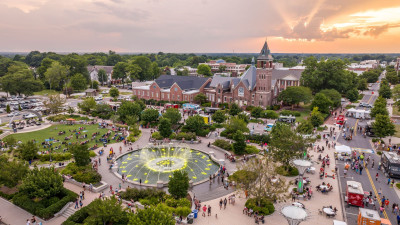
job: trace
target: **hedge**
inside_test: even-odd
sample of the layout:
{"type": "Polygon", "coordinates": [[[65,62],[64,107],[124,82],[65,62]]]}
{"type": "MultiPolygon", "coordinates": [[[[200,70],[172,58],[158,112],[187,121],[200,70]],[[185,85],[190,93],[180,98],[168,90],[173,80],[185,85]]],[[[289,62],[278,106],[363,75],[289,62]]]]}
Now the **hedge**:
{"type": "Polygon", "coordinates": [[[260,150],[256,147],[251,145],[246,145],[245,150],[246,154],[258,154],[260,150]]]}
{"type": "Polygon", "coordinates": [[[245,206],[249,209],[253,209],[254,212],[257,212],[262,215],[268,215],[272,214],[275,210],[274,206],[272,202],[264,198],[261,198],[260,201],[260,205],[259,207],[257,202],[258,202],[256,198],[251,198],[246,201],[245,206]]]}
{"type": "Polygon", "coordinates": [[[85,183],[88,184],[93,183],[91,184],[99,183],[101,180],[102,176],[89,165],[82,167],[77,166],[75,163],[69,163],[61,172],[62,174],[67,175],[71,175],[73,179],[79,182],[85,183]]]}
{"type": "Polygon", "coordinates": [[[50,199],[44,199],[38,202],[36,202],[31,199],[23,193],[19,193],[14,196],[12,200],[13,203],[18,206],[35,215],[44,219],[48,219],[54,216],[54,214],[60,211],[67,203],[75,201],[78,196],[77,194],[69,190],[64,188],[59,196],[55,196],[50,199]],[[50,205],[46,207],[45,206],[50,203],[50,205]]]}
{"type": "Polygon", "coordinates": [[[280,115],[287,116],[291,115],[297,117],[301,116],[301,113],[298,111],[282,110],[280,113],[280,115]]]}
{"type": "Polygon", "coordinates": [[[134,188],[130,188],[125,191],[126,192],[121,192],[121,197],[126,200],[130,201],[132,199],[135,201],[137,201],[141,199],[149,199],[153,197],[160,199],[164,199],[166,198],[166,194],[164,191],[155,189],[156,188],[140,189],[134,188]]]}
{"type": "MultiPolygon", "coordinates": [[[[72,154],[70,153],[55,153],[51,154],[52,161],[63,161],[70,160],[72,158],[72,154]]],[[[43,155],[39,155],[39,159],[41,162],[50,161],[50,154],[41,154],[43,155]]]]}
{"type": "Polygon", "coordinates": [[[218,139],[214,141],[213,145],[221,148],[228,151],[232,151],[232,146],[229,141],[227,141],[222,139],[218,139]]]}
{"type": "Polygon", "coordinates": [[[298,176],[299,174],[299,172],[297,168],[292,166],[289,166],[288,171],[286,167],[286,166],[283,165],[278,167],[275,170],[277,173],[283,176],[293,177],[294,176],[298,176]]]}

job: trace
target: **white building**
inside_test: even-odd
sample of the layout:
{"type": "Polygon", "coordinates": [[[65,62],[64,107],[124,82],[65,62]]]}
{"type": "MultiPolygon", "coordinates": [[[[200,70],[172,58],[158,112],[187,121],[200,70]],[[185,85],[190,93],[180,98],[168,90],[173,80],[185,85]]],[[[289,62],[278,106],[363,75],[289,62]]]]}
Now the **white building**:
{"type": "Polygon", "coordinates": [[[99,81],[98,77],[98,73],[100,69],[101,69],[105,70],[108,78],[107,82],[108,80],[109,82],[112,78],[113,66],[108,66],[97,65],[93,66],[88,66],[87,68],[90,75],[91,80],[99,81]]]}

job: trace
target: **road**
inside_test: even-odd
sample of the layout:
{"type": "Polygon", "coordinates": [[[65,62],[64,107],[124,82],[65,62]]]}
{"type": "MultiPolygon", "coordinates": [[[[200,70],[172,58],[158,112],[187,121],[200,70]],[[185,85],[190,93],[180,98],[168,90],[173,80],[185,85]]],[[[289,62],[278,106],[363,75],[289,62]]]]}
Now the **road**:
{"type": "MultiPolygon", "coordinates": [[[[389,219],[392,224],[397,224],[397,220],[391,209],[393,203],[400,203],[400,200],[394,189],[387,185],[387,180],[382,171],[376,170],[381,157],[374,153],[365,153],[366,157],[370,156],[375,162],[375,167],[371,169],[371,162],[363,171],[362,175],[357,174],[354,170],[349,170],[346,179],[343,175],[343,169],[344,165],[343,161],[338,161],[337,164],[339,168],[340,182],[343,196],[345,195],[346,189],[346,181],[353,180],[361,183],[363,187],[364,191],[372,191],[373,196],[377,196],[380,189],[382,190],[382,196],[385,196],[390,202],[389,206],[386,210],[383,217],[389,219]],[[378,182],[374,179],[377,173],[379,174],[378,182]]],[[[349,141],[344,140],[342,135],[338,138],[338,142],[353,148],[368,149],[372,149],[370,142],[370,137],[364,138],[359,132],[355,131],[353,134],[353,139],[349,141]]],[[[366,91],[362,101],[371,104],[373,104],[378,96],[379,83],[377,83],[372,85],[369,91],[366,91]]],[[[357,224],[358,208],[353,206],[345,207],[347,220],[349,225],[353,225],[357,224]]],[[[347,124],[350,127],[365,126],[367,122],[352,118],[347,118],[347,124]]],[[[381,197],[378,197],[378,201],[380,201],[381,197]]],[[[383,73],[380,78],[381,79],[384,75],[383,73]]],[[[360,151],[367,152],[362,150],[360,151]]]]}

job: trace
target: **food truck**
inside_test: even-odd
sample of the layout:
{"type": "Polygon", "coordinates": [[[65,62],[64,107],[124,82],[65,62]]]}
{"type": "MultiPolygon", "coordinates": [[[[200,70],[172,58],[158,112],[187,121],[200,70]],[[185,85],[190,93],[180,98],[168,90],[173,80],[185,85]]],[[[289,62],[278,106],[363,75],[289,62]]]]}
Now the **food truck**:
{"type": "Polygon", "coordinates": [[[174,108],[178,109],[179,107],[179,105],[177,104],[172,104],[168,103],[164,105],[165,110],[166,109],[170,108],[174,108]]]}
{"type": "Polygon", "coordinates": [[[210,124],[208,125],[212,124],[212,119],[211,115],[207,115],[201,114],[198,116],[201,116],[206,124],[210,124]]]}
{"type": "Polygon", "coordinates": [[[345,201],[347,201],[347,204],[350,205],[362,207],[364,207],[363,199],[364,197],[364,192],[361,183],[354,181],[347,181],[346,190],[346,194],[345,201]]]}
{"type": "Polygon", "coordinates": [[[373,210],[361,208],[360,207],[357,221],[357,225],[381,225],[381,219],[378,212],[375,210],[373,210]]]}
{"type": "Polygon", "coordinates": [[[382,156],[381,154],[381,159],[383,170],[385,174],[386,175],[392,177],[400,177],[400,159],[398,155],[396,153],[392,152],[383,152],[382,156]]]}

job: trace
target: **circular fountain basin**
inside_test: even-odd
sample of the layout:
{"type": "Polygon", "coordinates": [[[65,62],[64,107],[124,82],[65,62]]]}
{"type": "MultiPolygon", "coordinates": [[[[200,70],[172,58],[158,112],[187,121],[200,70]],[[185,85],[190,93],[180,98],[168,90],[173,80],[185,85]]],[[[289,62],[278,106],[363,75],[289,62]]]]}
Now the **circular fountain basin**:
{"type": "Polygon", "coordinates": [[[141,180],[142,184],[155,185],[160,181],[167,183],[175,170],[182,170],[187,172],[190,179],[195,183],[203,181],[209,178],[209,176],[216,173],[220,165],[213,161],[209,155],[200,151],[192,149],[187,145],[183,144],[179,145],[167,145],[153,146],[151,145],[139,150],[125,154],[117,159],[116,161],[118,165],[118,172],[121,176],[123,174],[127,177],[128,181],[138,182],[141,180]]]}

